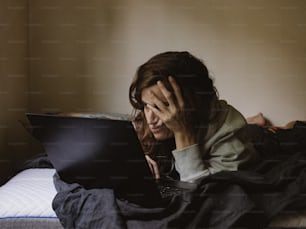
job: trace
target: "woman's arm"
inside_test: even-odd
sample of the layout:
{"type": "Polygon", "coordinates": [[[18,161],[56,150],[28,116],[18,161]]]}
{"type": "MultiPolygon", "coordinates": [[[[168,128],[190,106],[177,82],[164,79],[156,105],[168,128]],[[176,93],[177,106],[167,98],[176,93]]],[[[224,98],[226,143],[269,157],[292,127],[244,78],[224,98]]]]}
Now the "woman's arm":
{"type": "Polygon", "coordinates": [[[245,120],[241,114],[235,109],[224,101],[219,101],[220,111],[221,111],[213,123],[209,123],[210,127],[208,133],[204,140],[205,141],[204,148],[200,150],[197,145],[191,146],[181,150],[175,150],[172,152],[175,159],[176,168],[180,175],[181,180],[190,181],[212,174],[222,171],[233,171],[238,170],[241,165],[249,161],[255,160],[257,153],[251,142],[251,139],[247,130],[245,120]]]}
{"type": "Polygon", "coordinates": [[[180,180],[183,181],[187,181],[191,182],[201,177],[209,175],[210,173],[206,165],[204,164],[203,157],[198,146],[198,144],[194,144],[194,145],[189,146],[179,150],[177,149],[173,151],[172,152],[173,155],[175,160],[175,167],[177,171],[180,175],[180,180]]]}
{"type": "Polygon", "coordinates": [[[202,177],[222,171],[235,171],[239,169],[239,166],[248,161],[251,160],[255,153],[255,151],[252,145],[248,140],[244,128],[237,131],[220,137],[213,143],[213,144],[209,151],[207,160],[203,160],[203,155],[200,150],[197,144],[187,147],[181,150],[174,150],[172,153],[175,159],[175,166],[177,171],[180,175],[180,180],[185,181],[191,182],[202,177]]]}

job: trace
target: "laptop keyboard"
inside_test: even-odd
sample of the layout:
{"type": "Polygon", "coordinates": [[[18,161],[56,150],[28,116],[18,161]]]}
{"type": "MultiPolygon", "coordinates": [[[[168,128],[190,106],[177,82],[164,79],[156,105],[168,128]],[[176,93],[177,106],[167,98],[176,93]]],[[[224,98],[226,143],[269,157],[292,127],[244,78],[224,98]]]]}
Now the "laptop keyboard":
{"type": "Polygon", "coordinates": [[[172,196],[181,194],[183,191],[184,190],[176,187],[164,185],[158,185],[159,190],[162,197],[163,198],[172,197],[172,196]]]}
{"type": "Polygon", "coordinates": [[[177,195],[180,195],[185,192],[193,191],[197,188],[197,184],[196,183],[182,182],[184,181],[175,180],[171,178],[167,177],[163,177],[157,181],[157,185],[160,193],[163,198],[170,197],[177,195]]]}

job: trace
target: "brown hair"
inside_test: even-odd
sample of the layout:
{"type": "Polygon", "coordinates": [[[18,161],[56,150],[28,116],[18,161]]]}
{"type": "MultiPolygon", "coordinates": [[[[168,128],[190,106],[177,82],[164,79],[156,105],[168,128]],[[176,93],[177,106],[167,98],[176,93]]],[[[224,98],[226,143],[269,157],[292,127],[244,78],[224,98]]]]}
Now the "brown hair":
{"type": "Polygon", "coordinates": [[[157,147],[159,147],[161,143],[155,140],[148,127],[143,111],[144,105],[141,99],[142,90],[155,84],[159,80],[163,81],[168,89],[171,90],[168,80],[168,76],[172,76],[180,86],[185,103],[188,122],[196,131],[198,138],[198,143],[202,144],[207,130],[207,126],[209,119],[211,100],[217,97],[217,92],[210,77],[207,69],[203,62],[186,51],[179,52],[170,51],[158,54],[139,67],[129,89],[129,99],[134,109],[133,118],[139,138],[146,153],[152,155],[153,157],[157,147]]]}

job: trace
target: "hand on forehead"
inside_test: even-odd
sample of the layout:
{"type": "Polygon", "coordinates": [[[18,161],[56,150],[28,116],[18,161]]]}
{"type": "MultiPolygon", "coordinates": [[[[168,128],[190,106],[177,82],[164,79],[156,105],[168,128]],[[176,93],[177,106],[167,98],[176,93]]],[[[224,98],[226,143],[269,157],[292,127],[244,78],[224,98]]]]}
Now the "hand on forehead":
{"type": "Polygon", "coordinates": [[[158,103],[162,102],[165,105],[179,105],[177,106],[182,107],[184,106],[184,102],[179,85],[176,82],[172,76],[168,77],[171,89],[167,89],[166,84],[161,81],[159,81],[154,85],[143,90],[142,98],[143,102],[148,104],[155,105],[156,105],[156,101],[158,103]]]}
{"type": "Polygon", "coordinates": [[[154,85],[144,89],[142,92],[142,101],[147,104],[155,105],[154,102],[155,99],[157,99],[163,102],[167,102],[167,100],[163,93],[162,92],[157,84],[154,85]]]}

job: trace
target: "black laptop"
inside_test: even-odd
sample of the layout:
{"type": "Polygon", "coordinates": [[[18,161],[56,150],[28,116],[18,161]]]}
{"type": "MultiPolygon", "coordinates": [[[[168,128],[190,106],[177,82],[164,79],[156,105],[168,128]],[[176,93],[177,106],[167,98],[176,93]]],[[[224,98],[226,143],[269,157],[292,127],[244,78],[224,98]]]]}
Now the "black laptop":
{"type": "Polygon", "coordinates": [[[163,198],[163,194],[160,190],[173,190],[178,191],[187,189],[192,190],[196,188],[196,184],[186,182],[162,180],[162,182],[157,182],[153,176],[146,161],[143,151],[132,123],[130,120],[121,120],[114,118],[96,118],[76,117],[61,115],[55,115],[26,113],[32,127],[32,134],[44,147],[46,153],[61,179],[69,183],[78,183],[86,188],[113,188],[118,197],[126,199],[137,204],[148,206],[158,204],[163,198]],[[158,183],[162,183],[162,187],[158,183]]]}

